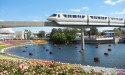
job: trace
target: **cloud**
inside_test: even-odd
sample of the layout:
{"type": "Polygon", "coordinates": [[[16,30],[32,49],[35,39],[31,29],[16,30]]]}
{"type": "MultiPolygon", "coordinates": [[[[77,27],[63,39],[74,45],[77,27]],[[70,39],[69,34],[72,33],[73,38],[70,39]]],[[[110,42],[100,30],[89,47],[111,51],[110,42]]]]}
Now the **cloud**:
{"type": "Polygon", "coordinates": [[[81,12],[81,9],[70,9],[70,11],[75,12],[81,12]]]}
{"type": "Polygon", "coordinates": [[[100,14],[97,16],[104,16],[106,15],[100,14]]]}
{"type": "Polygon", "coordinates": [[[125,0],[118,0],[114,1],[110,0],[105,0],[104,3],[106,4],[113,5],[125,3],[125,0]]]}
{"type": "Polygon", "coordinates": [[[90,9],[87,7],[82,7],[82,10],[87,11],[90,9]]]}
{"type": "Polygon", "coordinates": [[[117,11],[110,14],[112,15],[114,14],[119,15],[123,15],[124,14],[125,16],[125,9],[121,10],[123,11],[117,11]]]}
{"type": "Polygon", "coordinates": [[[0,20],[1,21],[6,21],[4,20],[0,20]]]}
{"type": "Polygon", "coordinates": [[[83,8],[75,9],[70,9],[71,12],[79,12],[84,11],[88,11],[90,9],[87,7],[81,7],[83,8]]]}
{"type": "Polygon", "coordinates": [[[33,20],[31,21],[39,22],[41,20],[33,20]]]}

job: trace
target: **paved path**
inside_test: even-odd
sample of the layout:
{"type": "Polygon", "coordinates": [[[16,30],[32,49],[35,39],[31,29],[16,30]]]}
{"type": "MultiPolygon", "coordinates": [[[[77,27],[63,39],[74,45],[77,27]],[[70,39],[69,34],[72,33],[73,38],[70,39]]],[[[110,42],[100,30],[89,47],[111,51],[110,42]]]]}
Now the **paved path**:
{"type": "Polygon", "coordinates": [[[124,75],[125,73],[125,69],[120,69],[112,68],[108,68],[95,66],[91,66],[87,65],[89,66],[83,66],[83,68],[84,70],[90,72],[88,71],[94,70],[95,72],[99,72],[103,71],[105,73],[102,75],[112,75],[118,73],[122,73],[124,75]]]}

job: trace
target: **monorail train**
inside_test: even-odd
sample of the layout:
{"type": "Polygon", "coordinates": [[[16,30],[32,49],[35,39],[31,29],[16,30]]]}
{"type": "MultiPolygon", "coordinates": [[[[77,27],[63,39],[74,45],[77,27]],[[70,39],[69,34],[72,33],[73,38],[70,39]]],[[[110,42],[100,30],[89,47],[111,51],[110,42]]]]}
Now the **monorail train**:
{"type": "Polygon", "coordinates": [[[99,16],[91,15],[87,15],[73,14],[67,14],[57,13],[55,14],[51,14],[53,15],[49,16],[47,20],[55,22],[61,25],[105,25],[118,26],[116,25],[121,26],[125,26],[125,19],[123,18],[117,18],[105,16],[99,16]]]}

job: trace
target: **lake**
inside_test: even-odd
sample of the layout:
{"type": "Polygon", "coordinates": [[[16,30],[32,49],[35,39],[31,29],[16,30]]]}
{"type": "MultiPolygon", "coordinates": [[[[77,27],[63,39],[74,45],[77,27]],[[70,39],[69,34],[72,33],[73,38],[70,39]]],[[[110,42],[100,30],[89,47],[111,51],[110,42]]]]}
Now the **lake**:
{"type": "Polygon", "coordinates": [[[79,51],[81,50],[81,45],[79,44],[63,45],[54,45],[49,43],[49,44],[42,45],[42,44],[35,45],[31,45],[23,47],[18,47],[7,50],[5,52],[15,55],[17,55],[23,57],[35,59],[45,60],[56,61],[66,63],[78,64],[87,65],[95,66],[108,67],[115,68],[113,67],[125,69],[125,44],[111,44],[111,46],[107,46],[110,44],[100,44],[97,49],[96,46],[97,45],[93,45],[87,44],[86,43],[84,53],[80,53],[79,51]],[[96,56],[100,58],[100,61],[98,62],[94,62],[94,57],[96,57],[96,56]],[[110,55],[104,55],[104,54],[106,52],[110,55]],[[111,48],[111,51],[108,51],[108,48],[111,48]],[[30,56],[29,53],[32,53],[30,56]],[[50,53],[51,51],[51,55],[50,53]]]}

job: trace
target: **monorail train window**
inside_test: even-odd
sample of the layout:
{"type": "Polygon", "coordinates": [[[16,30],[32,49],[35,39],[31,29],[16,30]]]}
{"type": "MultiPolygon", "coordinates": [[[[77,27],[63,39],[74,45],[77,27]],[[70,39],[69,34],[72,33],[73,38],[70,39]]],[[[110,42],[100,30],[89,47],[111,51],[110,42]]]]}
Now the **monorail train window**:
{"type": "Polygon", "coordinates": [[[78,15],[78,18],[80,18],[80,15],[78,15]]]}
{"type": "Polygon", "coordinates": [[[111,20],[114,20],[114,18],[111,18],[111,20]]]}
{"type": "Polygon", "coordinates": [[[99,15],[98,18],[99,19],[100,19],[99,15]]]}
{"type": "Polygon", "coordinates": [[[107,17],[104,18],[107,19],[107,17]]]}
{"type": "Polygon", "coordinates": [[[94,19],[97,19],[97,16],[94,16],[94,19]]]}
{"type": "Polygon", "coordinates": [[[82,18],[86,17],[82,15],[82,18]]]}
{"type": "Polygon", "coordinates": [[[106,19],[103,17],[101,17],[101,19],[106,19]]]}
{"type": "Polygon", "coordinates": [[[77,18],[79,18],[79,15],[77,15],[77,18]]]}
{"type": "Polygon", "coordinates": [[[93,18],[93,16],[89,16],[91,17],[92,20],[93,18]]]}
{"type": "Polygon", "coordinates": [[[72,15],[68,15],[70,16],[71,19],[72,17],[72,15]]]}
{"type": "Polygon", "coordinates": [[[60,18],[60,14],[58,14],[58,18],[60,18]]]}
{"type": "Polygon", "coordinates": [[[49,17],[56,17],[57,15],[58,14],[53,14],[49,17]]]}
{"type": "Polygon", "coordinates": [[[62,15],[66,18],[67,18],[67,15],[65,14],[62,15]]]}
{"type": "Polygon", "coordinates": [[[70,15],[68,15],[68,18],[70,18],[70,15]]]}
{"type": "Polygon", "coordinates": [[[77,16],[75,15],[73,15],[73,18],[77,18],[77,16]]]}
{"type": "Polygon", "coordinates": [[[123,18],[120,18],[120,20],[123,20],[123,18]]]}

